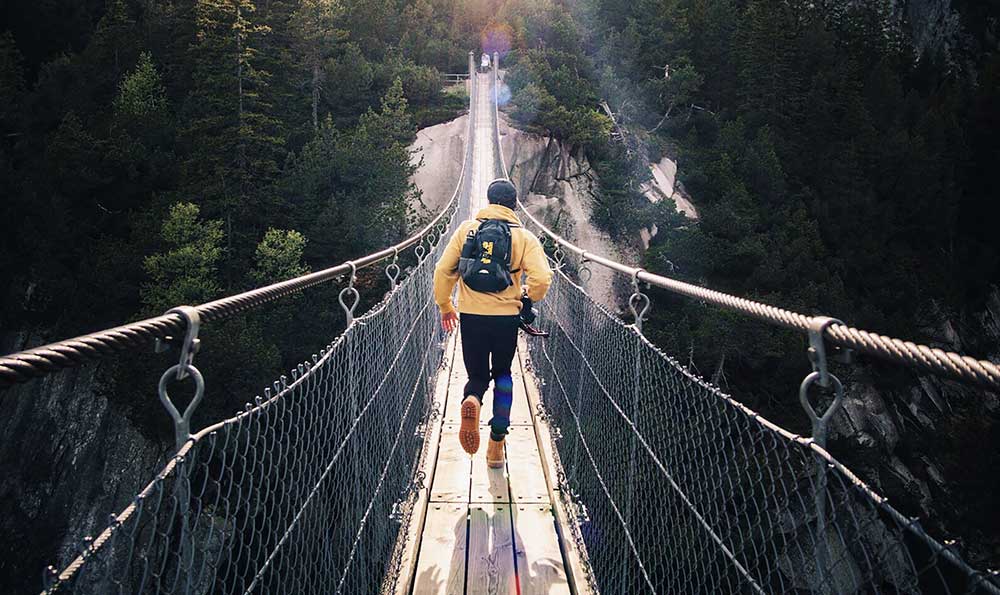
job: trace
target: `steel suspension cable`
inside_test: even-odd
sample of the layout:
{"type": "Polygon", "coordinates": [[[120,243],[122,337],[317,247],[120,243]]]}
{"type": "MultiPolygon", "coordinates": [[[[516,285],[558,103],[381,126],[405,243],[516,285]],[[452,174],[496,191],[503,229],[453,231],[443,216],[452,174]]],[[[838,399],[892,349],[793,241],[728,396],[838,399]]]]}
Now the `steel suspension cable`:
{"type": "MultiPolygon", "coordinates": [[[[1000,368],[995,363],[924,345],[879,334],[835,322],[825,328],[825,337],[831,344],[930,372],[950,376],[1000,393],[1000,368]]],[[[584,262],[592,262],[635,280],[681,295],[734,311],[768,323],[807,333],[815,318],[748,299],[735,296],[646,271],[641,268],[629,266],[587,251],[564,238],[546,226],[528,210],[525,204],[519,200],[518,205],[528,220],[560,246],[575,254],[584,262]]],[[[495,142],[499,176],[510,177],[501,146],[499,130],[499,86],[498,70],[494,67],[494,104],[495,142]]]]}
{"type": "MultiPolygon", "coordinates": [[[[36,347],[0,357],[0,390],[67,368],[74,367],[124,351],[146,348],[156,340],[184,332],[186,325],[185,319],[178,313],[169,313],[132,323],[36,347]]],[[[455,211],[463,182],[459,182],[451,198],[436,216],[421,229],[403,241],[377,252],[326,269],[209,302],[194,307],[202,322],[220,321],[338,278],[343,275],[372,265],[396,256],[406,249],[416,245],[448,221],[446,216],[455,211]]]]}

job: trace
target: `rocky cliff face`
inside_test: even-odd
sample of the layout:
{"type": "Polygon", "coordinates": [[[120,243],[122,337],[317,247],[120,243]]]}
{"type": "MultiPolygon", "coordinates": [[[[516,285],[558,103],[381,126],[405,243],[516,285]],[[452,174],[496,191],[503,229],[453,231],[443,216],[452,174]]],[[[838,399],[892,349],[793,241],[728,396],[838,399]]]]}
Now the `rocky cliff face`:
{"type": "MultiPolygon", "coordinates": [[[[950,380],[871,368],[861,368],[845,388],[844,409],[833,419],[830,450],[904,513],[919,516],[934,536],[942,540],[956,539],[970,564],[980,568],[1000,567],[1000,511],[995,504],[1000,484],[1000,396],[950,380]],[[886,380],[881,372],[896,374],[886,380]]],[[[944,318],[931,335],[940,339],[933,346],[961,352],[965,344],[989,345],[993,348],[984,356],[993,361],[1000,361],[1000,291],[994,289],[984,309],[969,318],[968,324],[959,326],[944,318]]]]}
{"type": "Polygon", "coordinates": [[[952,0],[907,0],[903,3],[905,18],[914,48],[918,56],[926,51],[943,53],[946,58],[953,59],[956,51],[962,43],[962,28],[959,14],[951,8],[952,0]]]}
{"type": "MultiPolygon", "coordinates": [[[[592,206],[596,179],[585,156],[573,154],[546,138],[514,128],[501,113],[500,133],[502,149],[512,178],[522,194],[522,200],[530,212],[559,234],[586,250],[625,263],[637,263],[638,257],[631,248],[616,245],[607,234],[597,229],[591,221],[592,206]]],[[[620,276],[603,267],[593,266],[588,288],[594,299],[615,311],[620,309],[619,294],[626,290],[627,285],[620,276]]],[[[575,258],[569,260],[574,267],[578,264],[575,258]]]]}
{"type": "MultiPolygon", "coordinates": [[[[108,515],[122,510],[165,462],[172,446],[144,435],[109,402],[100,368],[92,365],[55,374],[0,393],[0,407],[4,412],[0,422],[0,593],[37,592],[42,584],[41,570],[50,564],[61,567],[77,554],[80,541],[99,532],[107,523],[108,515]]],[[[43,342],[22,333],[0,338],[3,353],[17,351],[43,342]]],[[[153,388],[133,395],[153,408],[161,408],[153,388]]]]}

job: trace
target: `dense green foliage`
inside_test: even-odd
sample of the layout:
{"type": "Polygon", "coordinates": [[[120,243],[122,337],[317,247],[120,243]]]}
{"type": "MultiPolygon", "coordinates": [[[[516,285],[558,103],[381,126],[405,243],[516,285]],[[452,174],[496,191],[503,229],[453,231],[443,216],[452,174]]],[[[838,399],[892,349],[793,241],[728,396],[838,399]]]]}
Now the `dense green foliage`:
{"type": "MultiPolygon", "coordinates": [[[[952,328],[962,337],[961,348],[978,357],[996,356],[997,348],[976,317],[1000,275],[1000,247],[995,230],[998,210],[992,178],[1000,161],[1000,77],[1000,49],[996,41],[997,5],[951,2],[963,33],[948,33],[941,21],[918,19],[925,5],[881,2],[817,2],[793,0],[591,0],[581,12],[590,32],[588,50],[599,67],[611,67],[600,88],[621,119],[651,147],[649,158],[657,161],[664,150],[679,161],[681,181],[699,209],[697,224],[660,213],[659,232],[643,263],[647,269],[805,313],[835,315],[860,327],[954,349],[952,328]]],[[[809,432],[797,402],[797,385],[808,370],[804,337],[696,302],[654,290],[653,318],[644,329],[661,347],[691,363],[770,418],[798,431],[809,432]]],[[[999,517],[990,502],[995,489],[995,479],[1000,459],[988,451],[973,455],[960,443],[995,438],[1000,421],[979,399],[955,400],[935,446],[906,424],[906,404],[896,402],[903,438],[892,454],[919,470],[929,458],[939,463],[960,497],[947,492],[935,514],[970,541],[978,556],[994,557],[999,517]]],[[[886,397],[908,394],[917,383],[913,373],[868,360],[861,366],[840,369],[842,377],[870,382],[886,397]]],[[[893,485],[883,460],[863,461],[864,449],[834,447],[839,457],[880,470],[883,489],[904,509],[919,510],[913,486],[893,485]]]]}
{"type": "MultiPolygon", "coordinates": [[[[666,221],[645,263],[654,270],[665,271],[668,258],[683,278],[804,312],[826,312],[881,331],[927,341],[942,339],[932,327],[921,337],[916,327],[938,325],[942,314],[960,316],[980,305],[989,284],[997,280],[1000,250],[981,223],[996,218],[988,187],[989,161],[996,162],[996,117],[981,110],[1000,90],[994,73],[1000,61],[996,45],[949,57],[933,46],[918,55],[894,9],[881,3],[664,0],[630,2],[595,0],[591,5],[593,42],[598,63],[615,65],[615,87],[632,92],[615,106],[635,128],[655,131],[649,141],[679,157],[681,178],[702,215],[698,225],[666,221]]],[[[660,297],[658,340],[675,352],[693,351],[696,363],[712,371],[725,359],[725,373],[748,394],[767,400],[790,392],[803,362],[787,363],[801,348],[800,338],[775,336],[772,329],[738,322],[729,315],[691,302],[660,297]]]]}
{"type": "MultiPolygon", "coordinates": [[[[510,104],[507,111],[517,125],[544,135],[555,142],[555,153],[566,155],[586,155],[597,180],[593,217],[596,224],[619,239],[637,232],[642,222],[638,212],[644,200],[637,188],[648,174],[630,152],[630,147],[610,141],[613,123],[600,107],[599,78],[591,59],[584,51],[583,40],[570,10],[562,4],[550,1],[536,2],[508,2],[499,10],[493,27],[510,33],[512,50],[503,60],[508,72],[505,80],[510,92],[510,104]]],[[[551,159],[550,151],[554,147],[551,143],[543,159],[551,159]]]]}
{"type": "MultiPolygon", "coordinates": [[[[5,282],[0,301],[0,329],[31,331],[54,339],[160,313],[181,303],[197,303],[345,261],[401,238],[413,217],[412,156],[407,148],[418,126],[452,117],[466,106],[464,97],[443,92],[441,72],[465,72],[468,52],[478,41],[479,27],[462,16],[458,1],[316,0],[175,0],[166,2],[77,0],[57,3],[11,2],[0,10],[0,186],[4,189],[0,265],[5,282]]],[[[205,348],[199,359],[216,395],[234,395],[232,403],[218,397],[200,413],[207,420],[232,412],[275,376],[331,339],[342,325],[333,288],[321,288],[282,304],[205,330],[205,348]],[[321,312],[311,323],[302,312],[321,312]]],[[[149,386],[166,359],[149,362],[126,358],[113,376],[123,394],[129,386],[149,386]]]]}
{"type": "MultiPolygon", "coordinates": [[[[590,0],[578,3],[506,2],[495,25],[511,31],[513,50],[506,60],[511,98],[508,113],[515,123],[553,138],[563,152],[583,152],[595,169],[593,221],[618,239],[634,243],[638,228],[655,223],[659,231],[642,264],[646,269],[801,312],[839,316],[857,326],[954,349],[952,328],[962,336],[961,348],[981,358],[996,354],[975,319],[1000,274],[1000,246],[993,230],[998,213],[989,178],[1000,163],[999,79],[1000,57],[996,41],[997,9],[955,1],[965,33],[949,40],[941,22],[908,21],[905,3],[762,0],[590,0]],[[670,199],[651,206],[636,189],[648,175],[647,165],[667,154],[680,163],[680,182],[699,210],[698,222],[679,217],[670,199]],[[605,100],[622,130],[617,129],[599,106],[605,100]]],[[[799,383],[809,368],[804,337],[724,310],[654,289],[652,316],[643,329],[658,344],[781,425],[806,433],[810,430],[797,401],[799,383]]],[[[916,382],[912,372],[868,361],[841,372],[847,380],[863,380],[888,393],[907,393],[916,382]]],[[[933,455],[951,477],[996,476],[996,456],[959,456],[953,440],[933,455]]],[[[988,508],[989,487],[971,486],[962,502],[965,512],[937,511],[968,536],[976,531],[965,522],[974,517],[996,526],[1000,518],[988,508]]],[[[978,402],[958,404],[948,423],[953,433],[995,433],[1000,422],[978,402]]],[[[918,469],[924,447],[908,435],[896,454],[918,469]]],[[[904,485],[890,494],[916,510],[914,497],[904,485]]],[[[850,462],[864,453],[837,452],[850,462]]],[[[864,462],[881,470],[885,462],[864,462]]]]}

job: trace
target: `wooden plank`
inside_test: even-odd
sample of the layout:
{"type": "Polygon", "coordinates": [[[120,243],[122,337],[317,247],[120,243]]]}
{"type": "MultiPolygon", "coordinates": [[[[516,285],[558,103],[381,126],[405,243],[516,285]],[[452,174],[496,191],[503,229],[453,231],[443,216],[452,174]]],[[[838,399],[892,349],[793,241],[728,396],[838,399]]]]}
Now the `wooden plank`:
{"type": "Polygon", "coordinates": [[[413,593],[428,594],[461,595],[464,593],[468,520],[468,504],[444,503],[431,503],[429,507],[425,524],[421,539],[421,545],[414,583],[413,593]]]}
{"type": "MultiPolygon", "coordinates": [[[[551,433],[547,422],[533,414],[535,431],[543,469],[549,489],[549,496],[557,522],[555,526],[562,551],[570,589],[574,594],[593,594],[584,562],[588,556],[585,546],[576,542],[572,535],[574,530],[578,530],[576,518],[568,513],[562,499],[556,478],[558,477],[556,460],[557,454],[552,445],[551,433]]],[[[519,344],[517,363],[521,370],[526,395],[533,412],[541,401],[541,396],[534,378],[528,369],[528,353],[526,343],[522,337],[519,344]]]]}
{"type": "MultiPolygon", "coordinates": [[[[419,468],[426,473],[425,485],[419,490],[409,522],[408,530],[399,532],[399,536],[403,543],[397,545],[402,551],[399,576],[395,583],[394,595],[410,595],[414,581],[417,557],[421,541],[419,537],[424,526],[431,489],[434,479],[441,435],[442,424],[436,420],[428,425],[426,437],[427,449],[423,452],[419,468]]],[[[455,360],[456,336],[452,335],[446,344],[443,369],[439,373],[435,386],[435,391],[431,409],[443,410],[447,399],[451,370],[455,360]]]]}
{"type": "Polygon", "coordinates": [[[512,365],[513,397],[510,419],[511,426],[532,424],[532,413],[528,402],[523,380],[518,354],[515,354],[515,358],[512,365]]]}
{"type": "Polygon", "coordinates": [[[516,580],[514,568],[514,553],[510,504],[472,504],[470,508],[468,569],[466,591],[467,595],[505,595],[516,593],[516,580]]]}
{"type": "Polygon", "coordinates": [[[493,469],[487,466],[485,456],[489,438],[488,434],[484,432],[482,445],[479,452],[472,459],[472,476],[469,502],[474,505],[485,503],[510,503],[510,498],[508,482],[505,468],[493,469]]]}
{"type": "MultiPolygon", "coordinates": [[[[445,410],[445,423],[458,425],[461,421],[460,406],[464,398],[464,386],[467,380],[461,349],[460,342],[455,357],[455,364],[451,375],[448,404],[445,410]]],[[[510,421],[510,425],[532,425],[532,415],[523,384],[516,354],[512,367],[512,377],[514,390],[510,421]]],[[[480,427],[488,426],[492,415],[492,387],[484,397],[484,403],[480,416],[480,427]]]]}
{"type": "Polygon", "coordinates": [[[449,378],[449,383],[448,398],[444,413],[444,423],[449,424],[459,424],[461,420],[460,406],[464,398],[463,392],[465,383],[467,379],[462,353],[461,338],[461,331],[459,330],[453,334],[456,339],[456,347],[453,366],[449,378]]]}
{"type": "Polygon", "coordinates": [[[462,448],[458,439],[458,426],[452,425],[444,425],[442,429],[438,455],[431,492],[431,502],[468,502],[471,465],[470,457],[462,448]]]}
{"type": "Polygon", "coordinates": [[[567,595],[571,593],[556,531],[552,507],[546,504],[515,504],[513,511],[514,535],[518,577],[521,595],[567,595]]]}
{"type": "Polygon", "coordinates": [[[506,439],[507,464],[512,503],[550,503],[548,485],[542,465],[533,426],[512,426],[506,439]]]}

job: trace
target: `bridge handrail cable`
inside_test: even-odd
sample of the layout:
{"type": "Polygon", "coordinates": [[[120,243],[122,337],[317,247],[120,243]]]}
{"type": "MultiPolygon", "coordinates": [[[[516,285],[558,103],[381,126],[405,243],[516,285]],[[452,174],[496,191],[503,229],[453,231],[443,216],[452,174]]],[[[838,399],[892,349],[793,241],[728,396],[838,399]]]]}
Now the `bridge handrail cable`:
{"type": "MultiPolygon", "coordinates": [[[[124,351],[147,347],[156,340],[184,332],[187,323],[180,313],[167,313],[162,315],[21,351],[0,357],[0,390],[67,368],[74,367],[124,351]]],[[[201,322],[212,322],[222,320],[338,278],[343,275],[397,256],[403,251],[419,243],[431,232],[447,221],[445,217],[455,209],[466,174],[463,168],[462,177],[450,199],[437,215],[421,229],[403,241],[379,251],[329,268],[195,306],[201,322]]]]}
{"type": "MultiPolygon", "coordinates": [[[[945,375],[1000,393],[1000,367],[992,362],[852,327],[835,320],[824,327],[823,332],[826,339],[833,345],[876,356],[883,359],[938,374],[945,375]]],[[[681,295],[734,311],[768,323],[807,333],[820,318],[806,315],[699,286],[623,264],[579,247],[546,226],[530,212],[524,203],[518,200],[519,207],[530,222],[560,246],[578,256],[582,263],[592,262],[635,280],[681,295]]],[[[509,177],[499,137],[499,114],[496,112],[495,142],[500,176],[509,177]]],[[[495,110],[499,107],[498,85],[494,84],[495,110]]]]}

